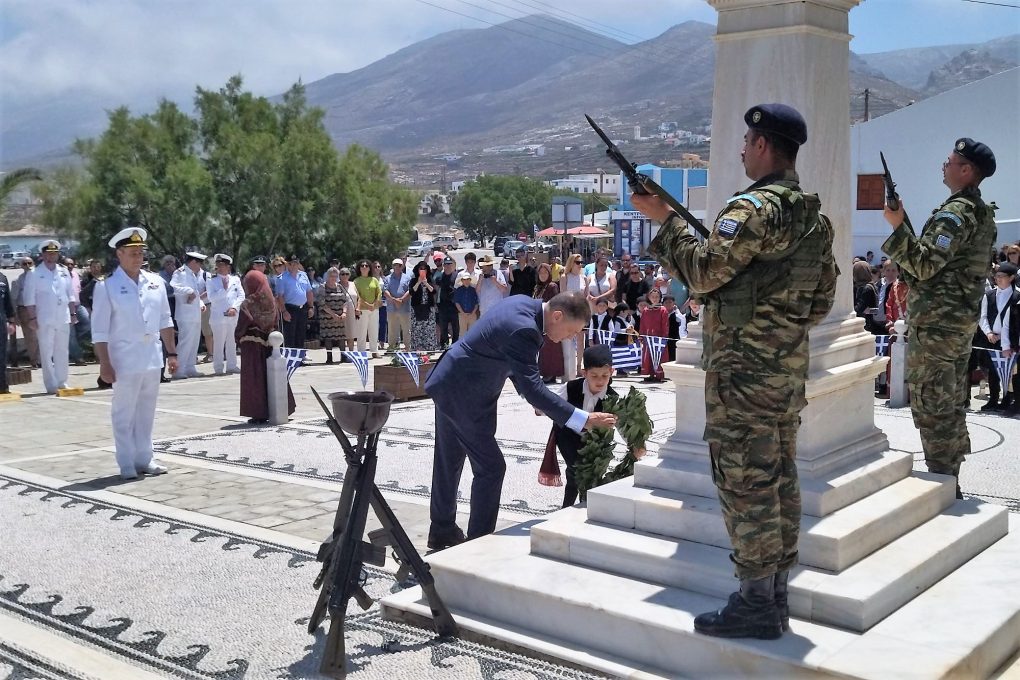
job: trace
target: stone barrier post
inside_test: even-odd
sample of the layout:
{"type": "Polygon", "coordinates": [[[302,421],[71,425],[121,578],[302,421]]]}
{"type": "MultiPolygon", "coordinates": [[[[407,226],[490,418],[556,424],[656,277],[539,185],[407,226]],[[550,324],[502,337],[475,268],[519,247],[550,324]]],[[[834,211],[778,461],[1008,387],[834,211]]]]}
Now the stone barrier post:
{"type": "Polygon", "coordinates": [[[271,354],[267,359],[267,393],[270,424],[277,425],[288,423],[287,374],[286,359],[281,355],[280,348],[284,341],[284,335],[278,331],[274,331],[269,336],[269,341],[273,349],[271,354]]]}
{"type": "Polygon", "coordinates": [[[891,365],[889,381],[889,406],[893,408],[901,408],[908,405],[908,397],[906,381],[907,325],[903,319],[898,319],[894,324],[892,341],[890,343],[891,365]]]}

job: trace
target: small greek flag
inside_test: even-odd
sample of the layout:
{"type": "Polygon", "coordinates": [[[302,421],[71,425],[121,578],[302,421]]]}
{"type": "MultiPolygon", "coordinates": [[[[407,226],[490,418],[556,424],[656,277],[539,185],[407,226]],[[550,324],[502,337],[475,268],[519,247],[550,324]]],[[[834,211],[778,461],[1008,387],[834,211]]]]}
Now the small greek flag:
{"type": "Polygon", "coordinates": [[[281,356],[286,360],[287,376],[288,383],[292,377],[297,368],[302,365],[307,353],[306,349],[280,347],[281,356]]]}
{"type": "Polygon", "coordinates": [[[396,356],[408,370],[416,386],[419,384],[419,358],[417,354],[410,352],[396,352],[396,356]]]}
{"type": "Polygon", "coordinates": [[[668,341],[668,338],[657,336],[645,336],[645,341],[648,346],[651,365],[653,373],[658,372],[662,357],[662,353],[668,341]]]}
{"type": "Polygon", "coordinates": [[[368,365],[370,354],[368,351],[346,351],[342,353],[350,362],[354,364],[357,369],[363,385],[363,388],[367,388],[368,372],[368,365]]]}
{"type": "Polygon", "coordinates": [[[1015,353],[1008,357],[1005,357],[1000,350],[988,349],[991,358],[1001,382],[1003,395],[1009,392],[1013,370],[1016,363],[1017,356],[1015,353]]]}
{"type": "Polygon", "coordinates": [[[634,344],[612,348],[613,364],[613,369],[626,371],[631,370],[640,370],[642,357],[642,346],[639,342],[634,344]]]}
{"type": "Polygon", "coordinates": [[[876,356],[888,356],[890,337],[889,335],[875,335],[875,352],[876,356]]]}
{"type": "Polygon", "coordinates": [[[599,344],[611,345],[613,344],[618,333],[618,329],[614,328],[611,328],[607,330],[598,330],[597,334],[599,344]]]}

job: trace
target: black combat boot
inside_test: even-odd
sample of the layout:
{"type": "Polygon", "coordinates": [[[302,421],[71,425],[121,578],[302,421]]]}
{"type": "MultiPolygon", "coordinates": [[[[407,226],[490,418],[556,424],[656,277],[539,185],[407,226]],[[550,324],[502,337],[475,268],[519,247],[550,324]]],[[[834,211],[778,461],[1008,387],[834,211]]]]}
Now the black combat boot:
{"type": "Polygon", "coordinates": [[[774,575],[761,579],[740,581],[740,591],[731,594],[727,605],[719,610],[698,615],[694,621],[695,631],[710,636],[729,638],[743,638],[776,639],[781,637],[783,631],[774,596],[774,575]]]}
{"type": "Polygon", "coordinates": [[[774,587],[774,597],[775,605],[780,617],[782,631],[785,632],[789,630],[789,622],[788,587],[790,571],[779,571],[775,576],[774,587]]]}
{"type": "Polygon", "coordinates": [[[999,405],[999,410],[1004,411],[1009,411],[1013,410],[1014,404],[1014,395],[1010,392],[1006,392],[1003,396],[1001,401],[999,405]]]}
{"type": "Polygon", "coordinates": [[[326,353],[326,365],[330,365],[334,363],[332,350],[327,350],[326,353]]]}
{"type": "Polygon", "coordinates": [[[993,396],[990,396],[987,403],[980,408],[980,412],[987,412],[1000,410],[999,400],[997,395],[993,396]]]}

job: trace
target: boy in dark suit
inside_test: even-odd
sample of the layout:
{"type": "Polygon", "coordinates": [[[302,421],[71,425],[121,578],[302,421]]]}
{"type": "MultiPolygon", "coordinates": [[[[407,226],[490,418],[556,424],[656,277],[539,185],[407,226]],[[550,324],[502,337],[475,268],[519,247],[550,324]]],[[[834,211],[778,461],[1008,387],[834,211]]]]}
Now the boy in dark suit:
{"type": "MultiPolygon", "coordinates": [[[[601,411],[605,396],[618,396],[610,385],[613,372],[611,347],[607,345],[591,345],[584,351],[582,376],[564,384],[560,394],[572,406],[587,411],[601,411]]],[[[575,476],[575,469],[578,453],[582,446],[582,438],[580,434],[567,428],[554,424],[550,435],[564,460],[566,468],[566,483],[562,508],[571,506],[577,501],[578,493],[575,476]]],[[[555,454],[549,446],[542,468],[544,473],[549,463],[555,468],[555,454]],[[552,461],[548,460],[552,452],[552,461]]]]}

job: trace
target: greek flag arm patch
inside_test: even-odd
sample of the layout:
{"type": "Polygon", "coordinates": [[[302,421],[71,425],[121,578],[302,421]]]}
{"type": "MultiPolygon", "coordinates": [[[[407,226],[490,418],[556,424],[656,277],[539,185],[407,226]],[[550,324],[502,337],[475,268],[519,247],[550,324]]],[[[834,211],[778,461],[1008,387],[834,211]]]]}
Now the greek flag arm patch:
{"type": "Polygon", "coordinates": [[[751,194],[740,194],[735,196],[734,196],[727,200],[727,204],[730,204],[736,201],[741,199],[746,200],[752,203],[755,207],[759,209],[763,207],[763,202],[755,196],[751,194]]]}
{"type": "Polygon", "coordinates": [[[952,238],[945,234],[940,234],[936,239],[935,245],[940,248],[944,250],[949,248],[952,238]]]}
{"type": "Polygon", "coordinates": [[[957,227],[961,227],[963,223],[962,219],[954,213],[947,211],[939,211],[933,216],[933,220],[947,219],[953,222],[957,227]]]}
{"type": "Polygon", "coordinates": [[[719,234],[725,237],[732,237],[739,228],[740,224],[737,220],[730,218],[725,218],[718,223],[717,230],[719,234]]]}

